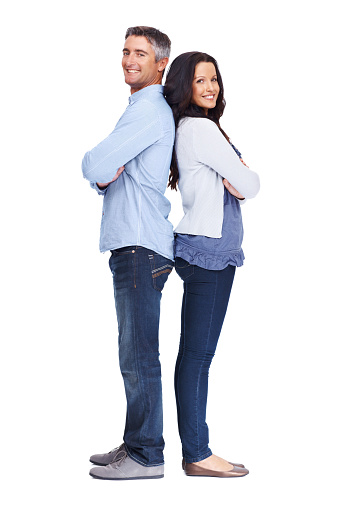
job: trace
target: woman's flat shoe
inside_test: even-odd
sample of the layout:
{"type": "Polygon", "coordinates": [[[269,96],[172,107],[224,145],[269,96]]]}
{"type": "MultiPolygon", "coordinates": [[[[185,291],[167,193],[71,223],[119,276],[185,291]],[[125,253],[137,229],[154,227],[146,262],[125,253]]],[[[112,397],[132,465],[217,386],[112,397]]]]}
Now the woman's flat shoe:
{"type": "Polygon", "coordinates": [[[232,470],[228,471],[219,471],[207,469],[197,465],[193,463],[185,463],[184,469],[186,476],[193,476],[216,477],[221,477],[225,478],[236,477],[242,477],[248,474],[250,472],[246,468],[236,467],[238,466],[233,466],[232,470]]]}
{"type": "MultiPolygon", "coordinates": [[[[242,464],[235,463],[229,462],[227,462],[236,467],[242,468],[244,468],[246,467],[242,464]]],[[[182,469],[185,470],[185,464],[186,464],[184,459],[182,459],[182,469]]]]}

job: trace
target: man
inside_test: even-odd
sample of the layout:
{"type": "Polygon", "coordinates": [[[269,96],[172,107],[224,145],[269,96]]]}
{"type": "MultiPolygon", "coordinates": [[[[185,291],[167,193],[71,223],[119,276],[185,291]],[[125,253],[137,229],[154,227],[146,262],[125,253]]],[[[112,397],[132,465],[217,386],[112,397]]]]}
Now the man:
{"type": "Polygon", "coordinates": [[[172,113],[163,96],[162,77],[169,58],[170,40],[166,35],[151,27],[134,27],[127,30],[123,52],[122,65],[126,83],[131,87],[129,105],[111,134],[96,147],[85,155],[82,163],[83,175],[99,193],[104,195],[100,242],[100,251],[112,251],[109,263],[113,276],[114,292],[119,334],[119,361],[124,383],[127,402],[127,412],[123,444],[109,453],[92,456],[90,460],[100,466],[91,469],[90,473],[94,478],[111,479],[162,478],[164,473],[163,458],[161,368],[159,358],[158,337],[161,291],[173,267],[173,228],[167,218],[170,210],[170,203],[164,196],[172,153],[175,131],[172,113]]]}

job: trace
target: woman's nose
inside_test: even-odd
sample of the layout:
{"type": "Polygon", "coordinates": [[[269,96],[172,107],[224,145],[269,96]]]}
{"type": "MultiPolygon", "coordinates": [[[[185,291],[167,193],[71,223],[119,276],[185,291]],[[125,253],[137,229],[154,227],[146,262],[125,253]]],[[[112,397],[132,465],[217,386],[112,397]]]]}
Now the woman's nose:
{"type": "Polygon", "coordinates": [[[213,91],[214,89],[213,82],[209,81],[207,82],[206,83],[206,90],[209,91],[213,91]]]}

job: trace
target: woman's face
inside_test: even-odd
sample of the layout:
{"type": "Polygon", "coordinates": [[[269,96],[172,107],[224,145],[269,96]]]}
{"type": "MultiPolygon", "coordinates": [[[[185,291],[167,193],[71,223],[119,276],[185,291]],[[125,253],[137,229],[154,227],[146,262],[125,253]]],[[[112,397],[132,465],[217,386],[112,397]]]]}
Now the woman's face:
{"type": "Polygon", "coordinates": [[[203,108],[207,115],[208,110],[215,107],[220,88],[217,79],[216,69],[213,63],[209,62],[201,62],[196,65],[192,89],[192,97],[191,102],[203,108]]]}

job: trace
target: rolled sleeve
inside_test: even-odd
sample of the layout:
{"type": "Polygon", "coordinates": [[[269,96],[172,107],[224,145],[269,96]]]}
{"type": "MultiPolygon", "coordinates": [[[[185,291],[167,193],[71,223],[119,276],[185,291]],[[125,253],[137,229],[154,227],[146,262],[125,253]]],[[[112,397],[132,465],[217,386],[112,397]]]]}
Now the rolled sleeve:
{"type": "Polygon", "coordinates": [[[91,181],[90,183],[90,187],[97,191],[98,194],[100,195],[104,195],[106,192],[107,188],[103,189],[100,189],[97,184],[96,182],[91,181]]]}

